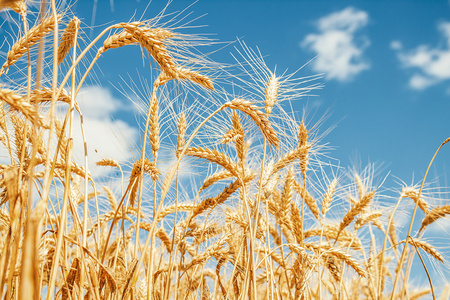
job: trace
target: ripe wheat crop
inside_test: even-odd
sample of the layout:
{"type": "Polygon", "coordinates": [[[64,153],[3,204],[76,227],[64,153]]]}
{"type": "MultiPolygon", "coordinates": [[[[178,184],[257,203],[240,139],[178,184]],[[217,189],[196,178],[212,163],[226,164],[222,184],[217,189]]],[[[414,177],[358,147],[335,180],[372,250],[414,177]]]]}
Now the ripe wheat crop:
{"type": "Polygon", "coordinates": [[[0,295],[3,299],[349,299],[417,299],[423,296],[449,298],[449,287],[433,285],[437,268],[448,268],[448,258],[426,238],[429,226],[450,214],[450,206],[441,199],[439,203],[423,190],[426,174],[420,187],[399,187],[397,202],[384,198],[382,186],[374,184],[373,170],[369,167],[361,172],[333,171],[334,166],[323,161],[321,136],[307,119],[293,119],[285,104],[291,101],[301,101],[302,96],[320,87],[320,75],[300,78],[271,71],[257,53],[242,43],[237,75],[189,49],[208,42],[200,37],[184,34],[181,29],[155,19],[111,24],[87,44],[81,21],[68,10],[60,11],[55,0],[41,7],[40,15],[21,0],[1,0],[0,9],[12,9],[11,15],[22,22],[20,31],[4,56],[0,74],[0,137],[3,162],[0,166],[0,295]],[[118,186],[108,186],[89,171],[87,150],[81,163],[74,158],[74,144],[85,144],[85,138],[75,141],[73,131],[76,125],[87,131],[83,122],[83,112],[77,102],[78,95],[94,67],[101,66],[101,58],[121,47],[139,47],[152,65],[150,92],[146,100],[141,144],[134,161],[122,162],[107,156],[95,163],[111,171],[118,186]],[[428,274],[429,281],[423,290],[418,290],[410,283],[412,269],[428,274]],[[409,232],[396,227],[396,216],[414,207],[409,232]],[[249,93],[230,93],[231,81],[241,83],[249,93]],[[194,97],[193,102],[185,101],[183,97],[194,97]],[[420,259],[420,268],[412,263],[420,259]],[[47,46],[43,55],[44,38],[47,46]]]}

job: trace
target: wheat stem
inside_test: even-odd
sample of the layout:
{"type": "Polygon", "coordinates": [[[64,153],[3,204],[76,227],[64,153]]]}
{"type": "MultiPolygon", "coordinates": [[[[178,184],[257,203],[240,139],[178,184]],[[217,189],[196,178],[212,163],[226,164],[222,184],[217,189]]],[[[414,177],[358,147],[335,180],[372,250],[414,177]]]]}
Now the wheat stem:
{"type": "MultiPolygon", "coordinates": [[[[406,255],[406,251],[408,247],[408,239],[410,236],[412,229],[416,212],[420,201],[416,201],[415,207],[412,215],[407,235],[407,238],[402,253],[399,264],[399,266],[402,266],[403,264],[404,259],[406,255]]],[[[430,162],[428,166],[422,181],[420,189],[418,194],[418,198],[420,199],[425,180],[427,176],[429,170],[433,162],[439,151],[446,143],[450,142],[450,138],[447,138],[438,148],[435,153],[430,162]]],[[[393,300],[395,292],[399,279],[399,275],[400,271],[396,275],[391,295],[391,300],[393,300]]],[[[407,277],[405,281],[403,284],[404,287],[406,287],[408,279],[407,277]]],[[[407,273],[409,273],[409,269],[408,268],[407,273]]]]}

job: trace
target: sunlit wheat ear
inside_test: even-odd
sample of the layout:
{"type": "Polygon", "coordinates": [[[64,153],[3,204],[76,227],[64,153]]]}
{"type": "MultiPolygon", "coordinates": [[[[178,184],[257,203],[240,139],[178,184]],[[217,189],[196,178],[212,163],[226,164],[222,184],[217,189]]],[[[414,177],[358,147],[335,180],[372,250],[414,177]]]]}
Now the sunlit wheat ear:
{"type": "Polygon", "coordinates": [[[179,156],[180,156],[185,144],[185,136],[187,124],[186,117],[184,113],[185,112],[181,112],[179,117],[178,124],[177,148],[176,149],[176,157],[179,158],[179,156]]]}
{"type": "Polygon", "coordinates": [[[277,135],[270,122],[264,113],[260,111],[258,107],[252,103],[252,102],[237,98],[233,100],[224,104],[224,106],[229,108],[239,110],[248,115],[256,124],[260,129],[268,142],[276,148],[279,146],[279,141],[277,135]]]}
{"type": "Polygon", "coordinates": [[[61,38],[61,41],[58,48],[58,64],[59,64],[64,60],[72,45],[75,39],[75,35],[79,28],[80,24],[80,20],[76,17],[74,17],[69,23],[65,29],[63,34],[61,38]]]}
{"type": "Polygon", "coordinates": [[[319,227],[306,230],[304,233],[304,238],[306,239],[310,237],[317,236],[323,236],[328,239],[332,239],[336,240],[338,238],[343,243],[349,245],[356,250],[362,250],[363,248],[361,240],[357,236],[351,232],[346,230],[339,231],[338,225],[324,225],[323,227],[319,227]]]}
{"type": "Polygon", "coordinates": [[[373,222],[375,223],[376,222],[378,218],[382,216],[382,214],[381,212],[373,211],[375,212],[367,213],[359,217],[355,223],[355,229],[358,230],[367,223],[372,221],[373,222]]]}
{"type": "MultiPolygon", "coordinates": [[[[213,208],[221,204],[227,200],[236,190],[242,186],[241,180],[236,180],[236,181],[232,183],[223,190],[217,197],[205,199],[198,205],[194,208],[193,213],[193,217],[194,217],[200,214],[204,211],[209,208],[213,208]]],[[[243,183],[245,184],[255,178],[255,175],[250,175],[243,179],[243,183]]]]}
{"type": "MultiPolygon", "coordinates": [[[[395,226],[394,219],[392,219],[392,223],[391,221],[389,228],[387,228],[389,235],[391,239],[391,241],[395,249],[397,248],[398,240],[396,232],[396,228],[395,226]]],[[[390,214],[389,219],[392,217],[390,214]]]]}
{"type": "MultiPolygon", "coordinates": [[[[431,293],[431,289],[429,288],[425,288],[423,289],[418,290],[414,290],[410,292],[409,293],[408,298],[412,300],[417,299],[423,299],[421,298],[431,293]]],[[[444,300],[447,298],[442,298],[442,297],[438,299],[440,300],[444,300]]]]}
{"type": "MultiPolygon", "coordinates": [[[[48,33],[53,30],[55,23],[53,16],[51,16],[46,18],[39,24],[30,29],[26,35],[21,37],[18,41],[16,41],[10,49],[7,54],[7,60],[4,64],[0,70],[0,75],[4,73],[6,68],[10,67],[12,65],[26,53],[30,47],[34,45],[48,33]]],[[[62,15],[57,15],[57,23],[60,20],[62,15]]]]}
{"type": "Polygon", "coordinates": [[[185,155],[192,156],[205,159],[209,161],[217,164],[221,166],[237,177],[239,177],[238,169],[237,167],[228,156],[216,150],[212,150],[207,148],[200,148],[191,147],[186,150],[185,155]]]}
{"type": "Polygon", "coordinates": [[[170,31],[162,29],[154,29],[146,27],[141,27],[134,24],[122,24],[125,31],[133,35],[133,39],[138,41],[141,46],[147,50],[158,64],[162,70],[173,78],[178,78],[175,69],[176,65],[172,58],[169,54],[163,41],[168,38],[173,37],[173,33],[170,31]]]}
{"type": "Polygon", "coordinates": [[[434,209],[433,209],[427,214],[423,220],[419,231],[423,231],[428,226],[437,220],[449,214],[450,214],[450,205],[443,205],[445,206],[438,207],[434,209]]]}
{"type": "Polygon", "coordinates": [[[367,276],[367,272],[363,269],[359,263],[348,254],[345,253],[338,249],[331,249],[327,251],[329,253],[340,260],[344,262],[353,269],[356,273],[362,277],[366,277],[367,276]]]}
{"type": "Polygon", "coordinates": [[[222,170],[213,174],[205,179],[200,189],[201,190],[207,189],[209,187],[215,183],[221,180],[227,179],[235,176],[230,172],[226,170],[222,170]]]}
{"type": "Polygon", "coordinates": [[[97,53],[97,57],[108,50],[108,49],[112,49],[122,47],[124,46],[138,43],[138,40],[135,39],[131,33],[124,31],[123,32],[116,34],[112,35],[106,39],[103,43],[103,46],[99,49],[97,53]]]}
{"type": "Polygon", "coordinates": [[[282,212],[283,210],[283,215],[287,215],[288,211],[288,209],[292,200],[293,194],[294,175],[294,171],[293,168],[290,168],[286,176],[285,183],[282,192],[281,197],[281,201],[280,205],[282,212]]]}
{"type": "MultiPolygon", "coordinates": [[[[3,101],[0,101],[0,127],[6,135],[8,131],[7,127],[6,114],[4,105],[3,101]]],[[[1,92],[1,88],[0,90],[1,92]]]]}
{"type": "Polygon", "coordinates": [[[71,266],[63,287],[62,288],[62,299],[67,299],[69,298],[69,294],[72,294],[72,291],[74,287],[76,278],[79,277],[80,269],[80,259],[78,258],[74,258],[74,259],[71,266]]]}
{"type": "Polygon", "coordinates": [[[401,194],[403,198],[408,198],[412,199],[415,203],[418,203],[419,208],[426,214],[428,214],[429,210],[428,205],[425,200],[421,197],[419,199],[419,192],[413,188],[411,187],[404,187],[401,194]]]}
{"type": "Polygon", "coordinates": [[[222,137],[221,143],[223,144],[227,144],[232,142],[236,140],[239,136],[240,135],[238,131],[236,129],[232,128],[228,130],[222,137]]]}
{"type": "Polygon", "coordinates": [[[222,226],[218,226],[216,222],[211,224],[207,224],[206,226],[200,227],[192,232],[192,234],[188,234],[188,236],[192,236],[195,238],[193,243],[198,245],[210,240],[219,234],[223,233],[226,227],[222,226]]]}
{"type": "Polygon", "coordinates": [[[359,199],[361,199],[365,193],[366,191],[364,190],[366,190],[359,174],[355,173],[354,177],[355,179],[356,184],[358,191],[359,199]]]}
{"type": "Polygon", "coordinates": [[[325,193],[324,194],[322,202],[322,217],[324,217],[328,211],[334,195],[337,183],[337,179],[334,179],[329,185],[325,193]]]}
{"type": "Polygon", "coordinates": [[[329,255],[328,255],[324,257],[323,256],[323,260],[324,264],[329,271],[333,278],[336,283],[341,281],[341,271],[334,257],[329,255]]]}
{"type": "MultiPolygon", "coordinates": [[[[198,205],[194,208],[193,213],[193,217],[194,217],[200,214],[207,209],[216,207],[216,206],[221,204],[227,200],[237,189],[241,187],[241,182],[240,180],[236,180],[236,181],[232,183],[221,192],[217,197],[209,198],[208,198],[204,200],[198,205]]],[[[245,179],[244,178],[244,183],[254,178],[254,176],[252,176],[245,179]]]]}
{"type": "MultiPolygon", "coordinates": [[[[26,124],[26,120],[23,119],[16,115],[11,115],[10,119],[12,123],[14,131],[14,143],[15,147],[14,151],[16,155],[17,158],[19,158],[23,145],[26,144],[26,140],[23,139],[23,138],[25,131],[26,124]]],[[[28,151],[26,151],[25,155],[27,156],[28,155],[28,151]]]]}
{"type": "Polygon", "coordinates": [[[160,139],[159,132],[160,134],[159,117],[159,102],[156,96],[157,95],[153,93],[151,98],[150,101],[150,119],[149,124],[150,128],[149,132],[150,142],[152,148],[152,152],[154,159],[155,163],[156,162],[158,155],[158,151],[160,147],[160,139]]]}
{"type": "Polygon", "coordinates": [[[4,187],[6,191],[6,195],[11,209],[14,209],[18,195],[18,170],[16,166],[12,165],[3,170],[3,175],[4,187]]]}
{"type": "Polygon", "coordinates": [[[156,237],[158,237],[164,245],[165,246],[167,251],[170,253],[172,252],[171,241],[168,235],[164,230],[163,228],[159,228],[155,233],[156,237]]]}
{"type": "Polygon", "coordinates": [[[353,221],[355,217],[363,211],[369,204],[375,195],[375,191],[371,191],[373,192],[368,193],[362,197],[362,199],[351,207],[351,208],[346,214],[340,224],[339,230],[341,231],[342,230],[348,226],[353,221]]]}
{"type": "Polygon", "coordinates": [[[304,154],[308,152],[308,149],[301,147],[303,148],[298,148],[292,151],[291,151],[279,159],[273,166],[270,171],[268,175],[268,180],[274,174],[275,174],[298,159],[304,154]]]}
{"type": "Polygon", "coordinates": [[[195,71],[190,70],[190,69],[179,67],[178,66],[175,68],[177,76],[176,79],[183,80],[188,80],[194,82],[203,86],[208,89],[213,90],[214,90],[214,86],[213,83],[210,78],[195,71]]]}
{"type": "Polygon", "coordinates": [[[110,204],[111,209],[112,211],[116,211],[117,207],[117,200],[114,194],[110,188],[106,186],[104,186],[103,189],[105,190],[107,198],[110,204]]]}
{"type": "Polygon", "coordinates": [[[236,150],[238,157],[241,162],[244,162],[246,154],[246,147],[245,143],[244,136],[245,135],[243,127],[239,118],[239,116],[236,111],[233,111],[232,118],[232,122],[233,128],[236,133],[236,137],[234,140],[236,146],[236,150]]]}
{"type": "Polygon", "coordinates": [[[299,128],[298,141],[298,148],[301,148],[306,150],[307,151],[302,151],[299,157],[299,162],[300,168],[303,178],[304,182],[306,179],[306,175],[308,163],[308,152],[309,148],[308,143],[308,132],[303,122],[302,122],[299,128]]]}
{"type": "Polygon", "coordinates": [[[8,89],[0,89],[0,101],[4,101],[14,109],[19,111],[23,113],[28,119],[38,126],[48,128],[45,124],[43,116],[40,115],[34,106],[26,102],[24,98],[13,91],[8,89]]]}
{"type": "Polygon", "coordinates": [[[124,27],[125,31],[111,36],[104,41],[103,46],[97,53],[97,57],[109,49],[121,47],[132,44],[138,43],[148,51],[161,68],[163,76],[157,80],[156,84],[160,85],[172,79],[183,80],[188,80],[199,84],[209,89],[214,89],[213,84],[210,78],[195,71],[177,65],[169,53],[164,43],[165,40],[174,36],[174,35],[171,31],[160,28],[155,28],[141,27],[139,23],[122,23],[118,26],[124,27]]]}
{"type": "Polygon", "coordinates": [[[207,248],[204,252],[200,254],[195,256],[189,264],[187,268],[189,268],[197,264],[205,262],[223,247],[228,241],[231,234],[231,232],[227,230],[227,233],[222,236],[217,242],[207,248]]]}
{"type": "Polygon", "coordinates": [[[97,162],[96,161],[96,165],[100,166],[104,166],[115,167],[120,168],[120,164],[116,160],[109,158],[105,158],[101,160],[97,162]]]}
{"type": "Polygon", "coordinates": [[[162,209],[158,215],[156,222],[157,223],[158,223],[164,218],[168,215],[169,215],[178,211],[189,211],[193,210],[196,206],[194,204],[190,203],[180,203],[176,204],[170,205],[169,206],[162,208],[162,209]]]}
{"type": "Polygon", "coordinates": [[[313,214],[318,221],[319,219],[319,209],[316,201],[304,187],[294,180],[293,185],[294,188],[297,192],[302,198],[308,206],[313,214]]]}
{"type": "MultiPolygon", "coordinates": [[[[52,101],[52,96],[53,92],[51,88],[43,87],[42,87],[38,90],[33,90],[30,95],[30,103],[34,105],[37,105],[43,103],[48,103],[52,101]]],[[[69,94],[64,90],[62,90],[59,97],[56,101],[63,102],[69,104],[71,103],[71,98],[69,94]]],[[[75,108],[80,114],[81,112],[78,104],[75,100],[74,105],[75,108]]]]}
{"type": "Polygon", "coordinates": [[[0,10],[4,9],[5,8],[9,8],[20,14],[25,14],[26,12],[26,6],[23,0],[1,0],[0,3],[0,10]]]}
{"type": "Polygon", "coordinates": [[[60,154],[61,159],[65,161],[66,160],[68,139],[67,138],[62,125],[60,121],[56,119],[54,121],[55,128],[55,132],[57,135],[60,142],[59,152],[60,154]]]}
{"type": "Polygon", "coordinates": [[[267,83],[267,85],[265,89],[265,110],[268,116],[271,112],[273,107],[277,101],[278,96],[279,82],[277,77],[273,74],[272,74],[267,83]]]}
{"type": "Polygon", "coordinates": [[[291,221],[293,225],[293,233],[298,243],[300,243],[301,242],[303,237],[302,234],[303,229],[302,228],[302,223],[301,214],[298,206],[293,202],[291,202],[290,212],[291,216],[291,221]]]}
{"type": "Polygon", "coordinates": [[[223,135],[221,143],[224,144],[231,143],[229,142],[234,142],[236,146],[236,149],[237,155],[240,161],[243,162],[245,157],[245,146],[246,148],[244,137],[244,131],[239,119],[239,117],[235,110],[234,112],[233,110],[232,119],[232,126],[234,126],[230,129],[223,135]]]}
{"type": "MultiPolygon", "coordinates": [[[[116,212],[112,210],[104,214],[88,229],[87,234],[89,236],[95,233],[99,227],[101,227],[106,224],[110,221],[112,220],[114,221],[124,217],[120,215],[116,215],[116,212]]],[[[129,221],[131,221],[131,218],[127,216],[130,214],[136,216],[137,214],[136,208],[130,206],[126,206],[124,210],[125,213],[124,218],[129,221]]]]}
{"type": "MultiPolygon", "coordinates": [[[[93,181],[91,174],[88,172],[86,175],[85,168],[79,165],[74,162],[72,162],[71,168],[71,172],[83,178],[87,175],[87,177],[90,182],[94,182],[93,181]]],[[[67,167],[65,162],[64,162],[59,161],[55,163],[55,169],[65,170],[66,168],[67,167]]],[[[41,163],[43,163],[43,161],[38,161],[41,163]]]]}
{"type": "Polygon", "coordinates": [[[130,205],[134,206],[135,202],[136,194],[138,187],[139,183],[138,185],[139,180],[138,179],[141,174],[141,167],[143,164],[143,172],[149,174],[153,181],[157,181],[159,177],[160,173],[154,162],[152,162],[145,158],[143,162],[141,158],[141,160],[139,160],[134,163],[130,177],[130,186],[132,186],[130,200],[130,205]]]}
{"type": "Polygon", "coordinates": [[[444,263],[444,259],[442,255],[432,246],[428,243],[422,240],[412,238],[412,243],[410,244],[415,244],[415,245],[423,250],[429,254],[442,263],[444,263]]]}

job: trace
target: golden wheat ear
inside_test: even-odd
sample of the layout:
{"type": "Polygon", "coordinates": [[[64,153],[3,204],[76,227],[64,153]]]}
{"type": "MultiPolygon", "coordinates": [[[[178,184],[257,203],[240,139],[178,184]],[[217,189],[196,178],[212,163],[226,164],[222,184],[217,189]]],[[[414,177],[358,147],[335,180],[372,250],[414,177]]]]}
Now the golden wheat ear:
{"type": "Polygon", "coordinates": [[[1,0],[0,3],[0,11],[6,8],[10,8],[11,9],[17,13],[21,14],[25,14],[27,9],[25,4],[23,0],[1,0]]]}
{"type": "MultiPolygon", "coordinates": [[[[26,35],[22,36],[19,40],[15,42],[8,52],[7,55],[7,61],[5,62],[0,70],[0,75],[2,75],[6,70],[20,59],[27,51],[47,34],[53,30],[55,25],[55,20],[53,16],[51,16],[46,18],[39,24],[33,27],[28,31],[26,35]]],[[[59,22],[62,16],[58,14],[56,22],[59,22]]]]}
{"type": "Polygon", "coordinates": [[[76,35],[79,29],[80,24],[80,20],[76,17],[75,18],[74,16],[65,29],[63,34],[61,38],[61,41],[58,48],[58,64],[60,64],[65,58],[74,42],[75,38],[76,35]]]}
{"type": "Polygon", "coordinates": [[[0,100],[6,102],[13,109],[19,111],[35,124],[40,127],[49,128],[45,123],[44,117],[39,114],[35,106],[28,103],[24,98],[13,91],[8,89],[4,89],[0,88],[0,100]]]}
{"type": "Polygon", "coordinates": [[[227,108],[239,110],[248,115],[256,124],[260,129],[267,141],[271,144],[277,149],[279,145],[279,141],[276,132],[271,125],[270,121],[269,121],[264,113],[260,111],[258,107],[253,104],[252,102],[237,98],[233,100],[224,104],[224,107],[229,107],[227,108]]]}

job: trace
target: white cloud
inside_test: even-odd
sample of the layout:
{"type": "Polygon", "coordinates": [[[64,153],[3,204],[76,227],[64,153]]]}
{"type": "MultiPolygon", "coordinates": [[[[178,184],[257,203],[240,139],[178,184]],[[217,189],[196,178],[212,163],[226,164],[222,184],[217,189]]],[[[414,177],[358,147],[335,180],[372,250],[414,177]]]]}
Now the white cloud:
{"type": "Polygon", "coordinates": [[[104,119],[110,118],[111,114],[125,108],[125,107],[120,100],[114,98],[111,92],[107,89],[97,86],[92,86],[83,89],[80,95],[77,99],[84,116],[89,118],[104,119]]]}
{"type": "MultiPolygon", "coordinates": [[[[104,158],[112,158],[123,164],[133,158],[132,153],[129,148],[133,145],[138,138],[138,130],[121,120],[114,120],[113,115],[123,111],[133,112],[113,96],[109,90],[98,86],[94,86],[83,89],[77,99],[83,114],[84,128],[88,150],[89,169],[93,175],[104,175],[109,171],[108,168],[95,166],[96,162],[104,158]]],[[[75,114],[73,138],[74,142],[74,157],[77,163],[84,163],[84,147],[82,141],[82,135],[80,125],[80,118],[76,112],[75,114]]]]}
{"type": "Polygon", "coordinates": [[[431,78],[423,76],[419,74],[414,74],[410,79],[409,84],[411,88],[419,90],[423,90],[435,84],[437,81],[431,78]]]}
{"type": "Polygon", "coordinates": [[[343,10],[333,13],[318,20],[317,25],[319,32],[318,34],[308,34],[300,45],[318,54],[318,56],[312,63],[313,71],[323,72],[328,80],[335,79],[341,81],[348,81],[361,72],[370,68],[370,65],[363,56],[364,50],[371,44],[366,36],[356,36],[356,32],[367,25],[369,18],[367,12],[349,7],[343,10]]]}
{"type": "Polygon", "coordinates": [[[446,80],[450,80],[450,22],[443,22],[439,24],[438,28],[446,42],[445,46],[432,48],[428,45],[420,45],[416,48],[411,50],[393,49],[397,51],[398,57],[403,67],[414,69],[418,71],[410,77],[409,86],[414,89],[422,90],[446,80]]]}
{"type": "Polygon", "coordinates": [[[401,50],[403,47],[402,43],[400,41],[396,40],[392,41],[391,40],[390,47],[391,49],[396,50],[401,50]]]}

